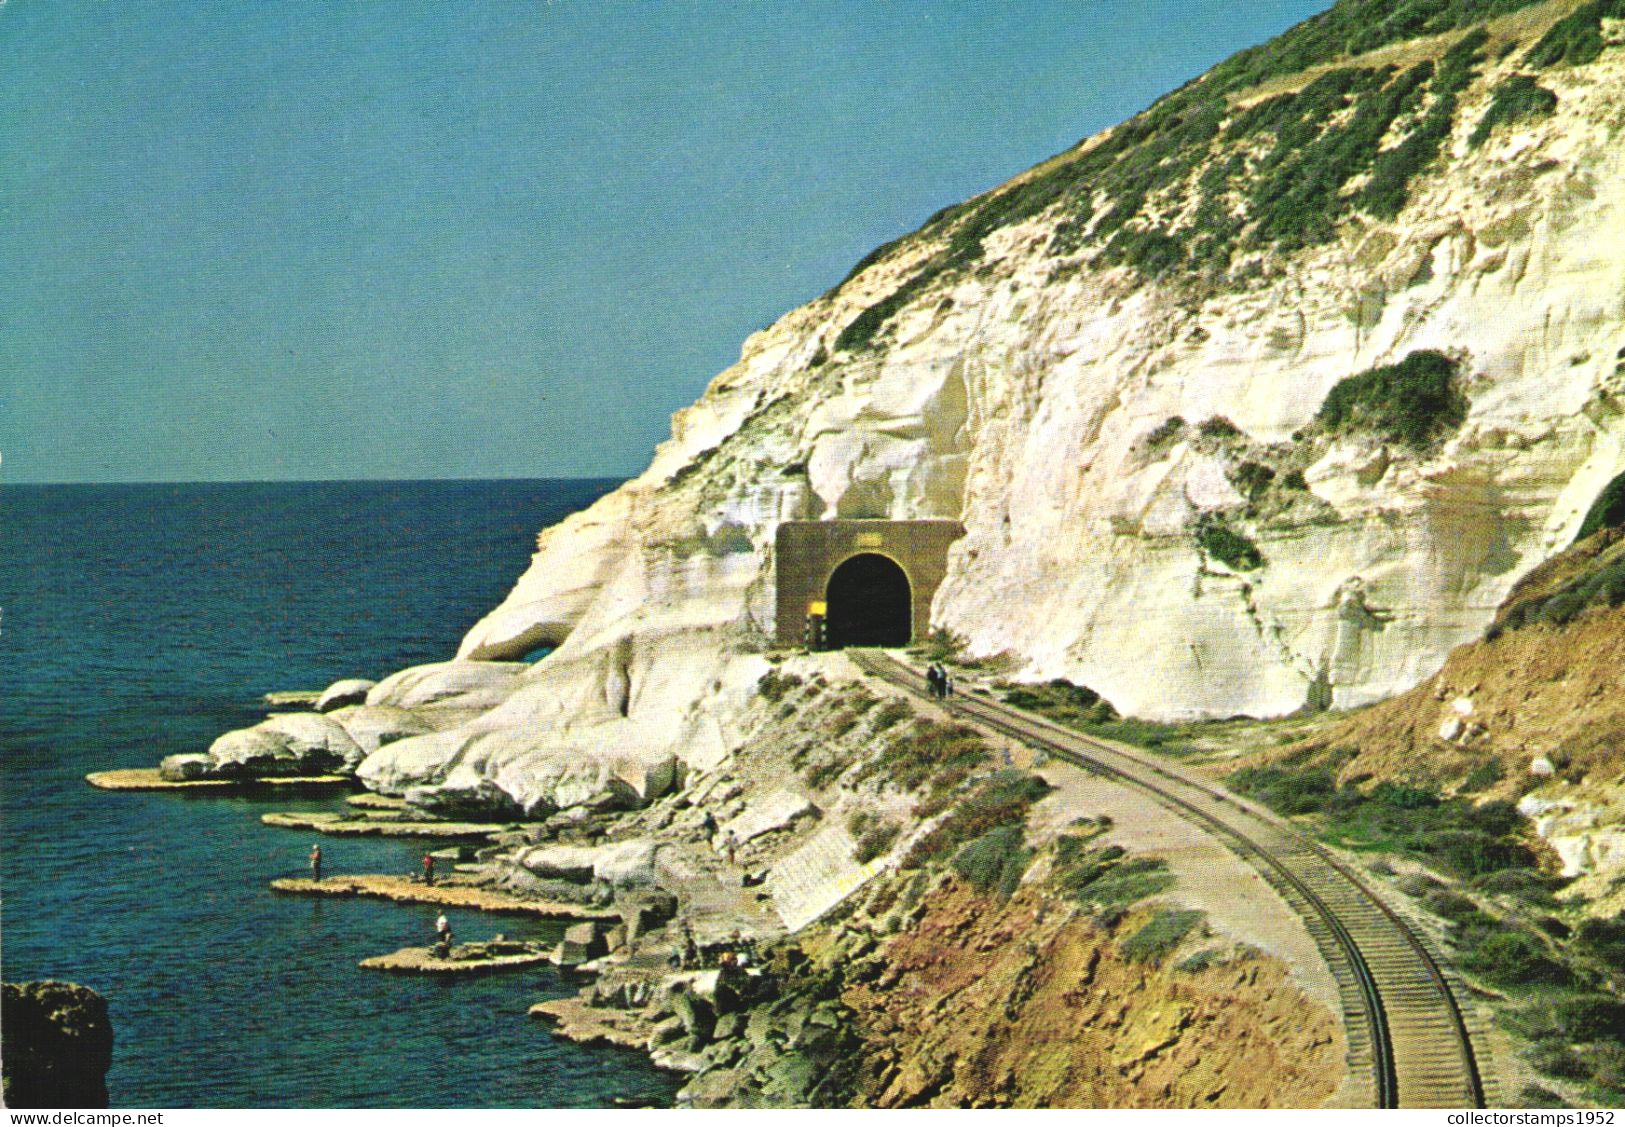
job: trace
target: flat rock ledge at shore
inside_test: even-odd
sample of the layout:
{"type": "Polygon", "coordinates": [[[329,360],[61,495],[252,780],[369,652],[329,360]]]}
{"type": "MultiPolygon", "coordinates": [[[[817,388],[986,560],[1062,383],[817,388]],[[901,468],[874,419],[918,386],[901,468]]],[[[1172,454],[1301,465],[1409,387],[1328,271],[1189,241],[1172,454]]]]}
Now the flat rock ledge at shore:
{"type": "Polygon", "coordinates": [[[217,778],[177,781],[163,780],[157,768],[131,768],[94,772],[86,775],[85,779],[92,786],[109,791],[139,791],[244,790],[264,788],[276,788],[284,790],[329,789],[349,789],[357,785],[352,777],[344,775],[331,775],[231,778],[217,778]]]}
{"type": "Polygon", "coordinates": [[[528,1012],[530,1016],[551,1023],[555,1034],[560,1038],[588,1046],[614,1046],[648,1052],[655,1025],[640,1013],[632,1010],[593,1006],[578,995],[547,1000],[531,1006],[528,1012]]]}
{"type": "Polygon", "coordinates": [[[275,812],[262,815],[262,823],[275,827],[310,831],[333,836],[366,837],[485,838],[517,828],[517,823],[479,823],[425,819],[420,820],[386,817],[351,817],[329,812],[301,813],[275,812]]]}
{"type": "Polygon", "coordinates": [[[566,902],[526,899],[501,891],[452,881],[429,885],[408,877],[379,874],[355,875],[336,875],[317,881],[307,878],[284,878],[270,881],[271,890],[284,893],[341,897],[375,897],[401,903],[431,904],[492,912],[526,915],[545,919],[583,921],[602,920],[619,921],[619,911],[566,902]]]}
{"type": "Polygon", "coordinates": [[[489,973],[553,962],[554,947],[527,943],[506,942],[466,944],[453,947],[449,957],[440,957],[434,947],[404,947],[392,953],[360,960],[359,967],[393,973],[445,976],[489,973]]]}

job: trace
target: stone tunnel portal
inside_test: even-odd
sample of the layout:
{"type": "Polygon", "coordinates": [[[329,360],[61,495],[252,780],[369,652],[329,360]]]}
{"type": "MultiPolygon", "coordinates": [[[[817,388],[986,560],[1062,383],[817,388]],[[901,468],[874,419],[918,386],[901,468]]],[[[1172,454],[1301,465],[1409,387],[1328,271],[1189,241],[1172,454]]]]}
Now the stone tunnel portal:
{"type": "Polygon", "coordinates": [[[907,645],[912,638],[911,589],[907,576],[899,564],[882,554],[866,553],[851,557],[837,567],[830,578],[827,590],[826,642],[829,647],[864,646],[894,647],[907,645]]]}
{"type": "Polygon", "coordinates": [[[946,574],[948,549],[965,531],[958,521],[935,519],[901,521],[850,519],[823,521],[785,521],[778,526],[775,539],[776,643],[787,647],[804,643],[809,614],[823,615],[826,646],[901,646],[917,640],[929,629],[932,599],[946,574]]]}

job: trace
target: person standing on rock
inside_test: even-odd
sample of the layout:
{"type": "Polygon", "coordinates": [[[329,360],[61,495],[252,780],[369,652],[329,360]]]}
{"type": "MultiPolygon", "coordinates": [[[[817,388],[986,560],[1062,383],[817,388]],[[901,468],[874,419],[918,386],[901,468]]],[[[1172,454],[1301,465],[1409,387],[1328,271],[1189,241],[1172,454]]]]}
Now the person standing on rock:
{"type": "Polygon", "coordinates": [[[313,881],[320,883],[322,876],[322,852],[319,842],[312,846],[309,857],[309,863],[313,881]]]}
{"type": "Polygon", "coordinates": [[[435,859],[432,853],[425,853],[423,860],[423,865],[424,881],[426,885],[433,886],[434,882],[435,859]]]}

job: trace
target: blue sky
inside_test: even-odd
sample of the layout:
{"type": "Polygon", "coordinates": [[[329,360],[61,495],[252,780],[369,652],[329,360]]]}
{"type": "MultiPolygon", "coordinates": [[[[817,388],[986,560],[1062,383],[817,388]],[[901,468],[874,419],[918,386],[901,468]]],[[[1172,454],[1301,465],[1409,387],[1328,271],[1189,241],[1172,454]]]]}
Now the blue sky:
{"type": "Polygon", "coordinates": [[[736,358],[742,338],[834,284],[866,251],[1131,113],[1219,60],[1326,7],[1328,0],[1081,0],[999,4],[827,0],[823,3],[287,3],[10,0],[0,8],[0,236],[0,481],[79,481],[581,476],[625,476],[641,469],[672,413],[736,358]]]}

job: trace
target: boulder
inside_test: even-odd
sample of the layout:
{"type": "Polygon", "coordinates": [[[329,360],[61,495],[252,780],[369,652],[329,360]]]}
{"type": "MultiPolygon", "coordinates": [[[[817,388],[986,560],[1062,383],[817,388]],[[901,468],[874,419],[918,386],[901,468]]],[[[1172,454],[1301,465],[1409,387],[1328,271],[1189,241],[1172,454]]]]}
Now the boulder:
{"type": "Polygon", "coordinates": [[[337,681],[328,687],[317,699],[314,706],[315,710],[320,713],[328,713],[344,707],[364,703],[369,691],[376,685],[375,681],[355,678],[337,681]]]}
{"type": "Polygon", "coordinates": [[[230,777],[291,775],[299,773],[298,763],[289,750],[287,740],[261,727],[229,731],[214,741],[208,753],[217,774],[230,777]]]}
{"type": "Polygon", "coordinates": [[[397,707],[384,705],[374,706],[360,704],[341,707],[330,713],[332,719],[339,723],[362,750],[369,755],[384,746],[407,738],[430,733],[433,729],[427,722],[413,713],[397,707]]]}
{"type": "Polygon", "coordinates": [[[9,1108],[106,1108],[110,1102],[104,1078],[112,1060],[113,1038],[106,999],[86,987],[56,980],[17,984],[7,983],[0,987],[0,1065],[3,1069],[3,1105],[9,1108]]]}
{"type": "Polygon", "coordinates": [[[323,773],[353,769],[365,758],[362,750],[341,725],[330,717],[314,713],[277,714],[256,727],[225,733],[210,746],[209,755],[219,774],[230,776],[279,776],[323,773]]]}
{"type": "Polygon", "coordinates": [[[470,771],[454,771],[439,785],[407,788],[403,796],[408,805],[439,817],[458,819],[509,820],[523,817],[525,812],[508,794],[495,784],[470,771]]]}
{"type": "Polygon", "coordinates": [[[758,801],[751,802],[739,815],[724,825],[718,839],[719,845],[731,834],[738,843],[743,843],[762,835],[787,826],[800,817],[818,813],[816,806],[804,796],[792,791],[779,790],[758,801]]]}
{"type": "Polygon", "coordinates": [[[655,845],[652,841],[640,839],[597,846],[544,845],[525,850],[517,855],[517,863],[537,877],[583,883],[599,881],[616,888],[651,888],[655,883],[655,845]]]}
{"type": "Polygon", "coordinates": [[[376,685],[366,695],[368,705],[388,705],[408,709],[446,707],[484,712],[504,702],[517,686],[516,677],[530,667],[524,663],[455,661],[413,667],[397,672],[376,685]]]}
{"type": "Polygon", "coordinates": [[[168,782],[186,782],[209,778],[215,773],[216,763],[207,753],[189,753],[167,756],[161,762],[159,768],[159,777],[168,782]]]}

